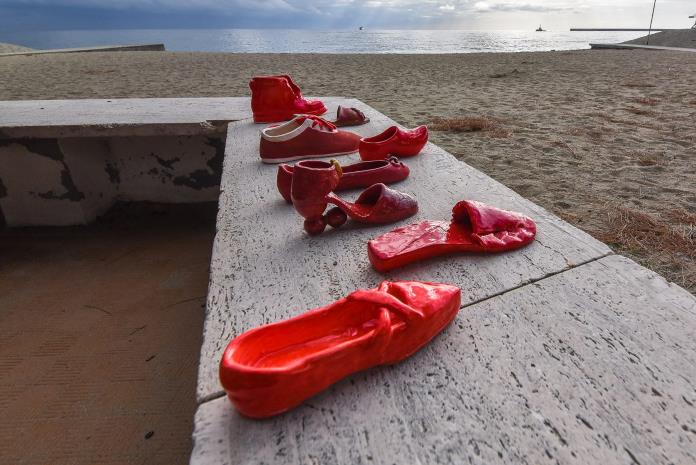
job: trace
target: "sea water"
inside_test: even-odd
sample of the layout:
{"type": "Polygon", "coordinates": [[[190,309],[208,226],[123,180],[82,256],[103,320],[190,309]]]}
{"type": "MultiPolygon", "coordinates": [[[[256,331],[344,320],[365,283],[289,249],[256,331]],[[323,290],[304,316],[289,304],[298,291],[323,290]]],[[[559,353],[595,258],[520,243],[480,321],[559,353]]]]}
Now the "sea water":
{"type": "Polygon", "coordinates": [[[331,31],[255,29],[149,29],[143,30],[69,30],[18,32],[0,32],[0,41],[18,44],[37,49],[88,47],[92,46],[155,43],[164,43],[167,50],[172,51],[301,53],[461,53],[541,51],[587,49],[590,42],[615,43],[639,37],[644,33],[636,32],[501,31],[423,30],[361,30],[331,31]]]}

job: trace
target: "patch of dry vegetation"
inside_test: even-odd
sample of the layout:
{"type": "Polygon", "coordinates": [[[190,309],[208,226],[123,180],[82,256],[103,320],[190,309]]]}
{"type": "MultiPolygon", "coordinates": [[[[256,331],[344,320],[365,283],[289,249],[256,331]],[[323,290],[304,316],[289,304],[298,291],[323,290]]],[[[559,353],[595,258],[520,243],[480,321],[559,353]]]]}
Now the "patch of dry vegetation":
{"type": "Polygon", "coordinates": [[[658,217],[641,212],[627,206],[607,204],[601,213],[605,216],[606,221],[601,231],[591,232],[594,236],[614,247],[617,251],[628,255],[674,282],[692,291],[696,290],[696,215],[681,209],[669,210],[658,217]]]}
{"type": "Polygon", "coordinates": [[[625,111],[638,115],[647,116],[654,116],[655,113],[651,110],[633,107],[625,107],[624,110],[625,111]]]}
{"type": "Polygon", "coordinates": [[[452,132],[456,133],[485,131],[490,137],[510,137],[511,131],[503,126],[499,120],[488,117],[476,117],[454,117],[450,118],[438,117],[434,118],[429,127],[436,131],[452,132]]]}
{"type": "Polygon", "coordinates": [[[630,82],[625,82],[621,84],[622,86],[632,88],[643,88],[656,87],[656,85],[651,83],[642,82],[634,81],[628,81],[630,82]]]}
{"type": "Polygon", "coordinates": [[[642,105],[650,106],[654,106],[658,104],[659,100],[652,98],[645,97],[642,97],[634,99],[634,103],[635,102],[642,105]]]}

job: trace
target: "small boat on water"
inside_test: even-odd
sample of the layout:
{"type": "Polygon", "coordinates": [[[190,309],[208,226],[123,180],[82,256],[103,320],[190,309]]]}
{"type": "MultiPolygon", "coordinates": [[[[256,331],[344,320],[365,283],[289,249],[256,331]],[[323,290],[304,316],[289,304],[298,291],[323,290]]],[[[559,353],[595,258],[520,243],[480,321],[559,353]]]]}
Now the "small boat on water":
{"type": "Polygon", "coordinates": [[[365,27],[361,26],[359,28],[360,31],[364,30],[364,28],[365,27]]]}
{"type": "Polygon", "coordinates": [[[539,27],[534,31],[539,32],[545,32],[547,31],[543,29],[541,25],[539,25],[539,27]]]}

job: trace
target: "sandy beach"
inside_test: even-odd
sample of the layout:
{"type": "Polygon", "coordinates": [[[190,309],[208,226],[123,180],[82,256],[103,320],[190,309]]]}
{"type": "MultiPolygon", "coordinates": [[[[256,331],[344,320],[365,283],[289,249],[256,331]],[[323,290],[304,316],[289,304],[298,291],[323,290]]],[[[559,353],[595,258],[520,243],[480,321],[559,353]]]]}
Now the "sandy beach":
{"type": "Polygon", "coordinates": [[[132,52],[0,57],[0,100],[129,97],[248,96],[247,80],[257,74],[290,73],[308,95],[337,95],[357,97],[407,126],[432,124],[432,141],[535,202],[687,289],[696,293],[696,86],[696,53],[609,50],[504,54],[425,55],[277,55],[202,53],[132,52]]]}

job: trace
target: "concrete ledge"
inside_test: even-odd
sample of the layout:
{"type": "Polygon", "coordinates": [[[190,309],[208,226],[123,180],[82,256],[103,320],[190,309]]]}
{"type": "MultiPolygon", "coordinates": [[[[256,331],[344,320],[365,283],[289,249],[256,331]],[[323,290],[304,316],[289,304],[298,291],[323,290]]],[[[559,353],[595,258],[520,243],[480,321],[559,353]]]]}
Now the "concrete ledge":
{"type": "Polygon", "coordinates": [[[251,117],[250,97],[214,97],[210,98],[151,98],[6,101],[0,101],[0,139],[85,137],[158,136],[180,136],[222,133],[226,131],[227,123],[251,117]]]}
{"type": "Polygon", "coordinates": [[[635,44],[602,44],[592,43],[588,45],[590,45],[591,49],[619,49],[628,50],[633,49],[656,50],[676,51],[683,52],[687,52],[696,53],[696,49],[692,48],[674,47],[659,46],[655,46],[635,44]]]}
{"type": "Polygon", "coordinates": [[[22,51],[20,52],[0,53],[0,57],[4,56],[37,55],[44,54],[67,53],[98,52],[136,51],[165,51],[165,46],[161,43],[156,44],[117,45],[78,48],[55,49],[22,51]]]}

